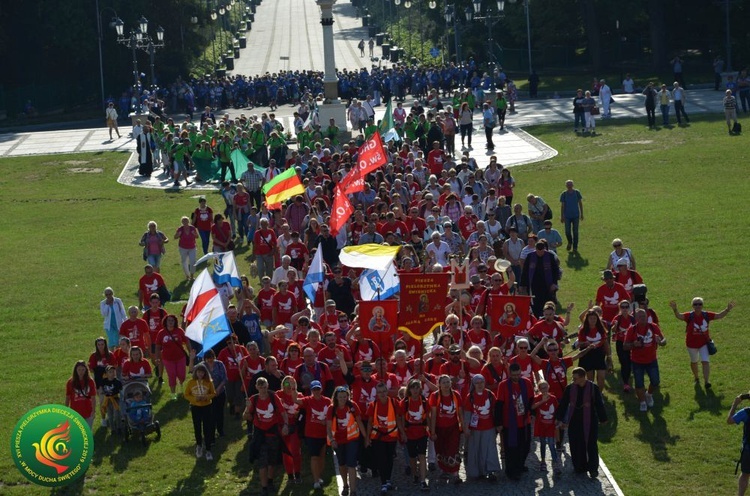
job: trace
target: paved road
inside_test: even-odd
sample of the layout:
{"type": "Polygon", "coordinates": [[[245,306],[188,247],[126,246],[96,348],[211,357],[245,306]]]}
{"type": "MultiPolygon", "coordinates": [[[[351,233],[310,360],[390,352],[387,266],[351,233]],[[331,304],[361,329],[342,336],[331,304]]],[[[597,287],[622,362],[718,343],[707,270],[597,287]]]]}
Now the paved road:
{"type": "MultiPolygon", "coordinates": [[[[242,51],[240,58],[235,60],[235,69],[231,73],[251,76],[278,72],[282,70],[324,70],[322,27],[320,23],[320,10],[314,0],[270,0],[257,7],[255,19],[248,36],[248,48],[242,51]]],[[[371,65],[369,57],[361,57],[357,45],[361,39],[369,40],[367,28],[361,27],[361,19],[355,17],[356,9],[347,1],[340,0],[334,7],[334,45],[336,66],[340,68],[357,69],[371,65]]]]}

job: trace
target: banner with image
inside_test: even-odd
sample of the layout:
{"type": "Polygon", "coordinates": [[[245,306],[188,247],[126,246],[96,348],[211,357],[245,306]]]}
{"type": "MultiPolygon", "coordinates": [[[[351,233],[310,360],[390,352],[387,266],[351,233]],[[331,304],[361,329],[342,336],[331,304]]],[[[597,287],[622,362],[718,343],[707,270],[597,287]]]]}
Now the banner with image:
{"type": "Polygon", "coordinates": [[[400,297],[399,330],[406,332],[416,339],[421,339],[445,321],[445,307],[451,275],[447,273],[428,273],[424,274],[402,273],[400,277],[400,297]]]}
{"type": "Polygon", "coordinates": [[[486,310],[490,320],[490,330],[500,332],[502,336],[506,338],[526,333],[530,313],[531,297],[527,296],[495,295],[490,295],[489,308],[486,310]]]}

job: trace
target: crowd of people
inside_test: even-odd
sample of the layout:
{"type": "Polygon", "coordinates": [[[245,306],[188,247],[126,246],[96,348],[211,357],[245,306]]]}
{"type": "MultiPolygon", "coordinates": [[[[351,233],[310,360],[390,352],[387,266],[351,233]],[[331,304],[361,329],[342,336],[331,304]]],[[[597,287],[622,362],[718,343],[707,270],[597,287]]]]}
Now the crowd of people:
{"type": "MultiPolygon", "coordinates": [[[[185,279],[192,280],[199,240],[203,251],[249,253],[251,274],[261,279],[257,292],[244,275],[242,289],[225,292],[231,336],[198,359],[199,345],[186,338],[184,317],[171,314],[161,305],[171,297],[161,273],[170,239],[152,220],[140,240],[145,269],[139,280],[139,302],[128,307],[107,288],[100,306],[105,337],[97,337],[89,362],[77,362],[67,388],[67,402],[93,424],[96,408],[110,407],[124,382],[149,380],[159,388],[166,381],[175,402],[180,393],[190,402],[198,458],[212,459],[216,436],[225,436],[225,418],[246,419],[251,433],[249,457],[259,474],[264,495],[274,490],[275,468],[282,464],[289,481],[300,482],[303,449],[309,456],[314,488],[322,488],[327,445],[334,449],[344,482],[344,494],[356,494],[357,473],[380,477],[382,493],[391,490],[395,456],[421,489],[428,490],[438,468],[442,479],[459,484],[462,464],[468,479],[496,480],[502,469],[510,480],[522,479],[534,438],[542,453],[539,471],[548,471],[547,450],[554,474],[562,474],[561,451],[569,449],[574,471],[598,476],[597,425],[608,420],[602,397],[606,391],[604,375],[613,370],[612,341],[619,361],[622,394],[628,394],[633,384],[642,413],[653,407],[660,380],[656,349],[666,344],[632,251],[615,238],[597,293],[579,315],[572,315],[574,304],[562,306],[556,298],[563,276],[558,251],[579,252],[579,223],[584,220],[583,196],[570,179],[555,203],[532,193],[520,204],[512,174],[493,157],[487,169],[478,169],[467,147],[450,154],[447,135],[434,132],[435,140],[402,138],[403,144],[389,146],[387,165],[366,178],[363,192],[350,196],[355,213],[337,233],[331,232],[332,188],[357,161],[356,144],[315,143],[316,153],[298,153],[282,167],[299,167],[306,191],[269,212],[259,189],[265,178],[255,176],[252,167],[236,181],[222,183],[219,207],[200,197],[196,209],[183,216],[175,232],[185,279]],[[359,270],[342,266],[338,258],[342,246],[379,242],[401,247],[395,259],[399,272],[440,272],[450,270],[452,260],[467,264],[469,289],[452,289],[445,296],[445,319],[440,331],[423,342],[401,331],[379,344],[363,338],[358,314],[359,270]],[[490,295],[531,295],[529,317],[515,337],[503,336],[488,322],[490,295]],[[316,250],[322,249],[326,278],[311,301],[301,286],[316,250]],[[555,219],[564,227],[564,235],[555,229],[555,219]]],[[[709,388],[710,322],[725,317],[733,305],[718,313],[703,311],[703,299],[695,298],[692,312],[673,312],[686,326],[686,343],[695,380],[709,388]]],[[[409,115],[434,127],[454,117],[449,110],[435,108],[409,115]]],[[[235,125],[219,118],[220,128],[235,125]]]]}
{"type": "MultiPolygon", "coordinates": [[[[340,122],[305,124],[313,111],[312,96],[320,91],[321,74],[297,72],[254,78],[235,77],[219,81],[178,81],[164,97],[205,106],[199,125],[156,119],[137,130],[141,174],[150,175],[161,165],[177,180],[201,158],[218,157],[221,164],[219,206],[200,196],[196,210],[185,212],[174,234],[185,279],[192,282],[199,241],[202,251],[248,253],[250,264],[241,289],[223,291],[231,336],[198,359],[199,345],[185,337],[185,320],[162,307],[171,298],[161,271],[170,240],[152,220],[140,240],[145,268],[139,282],[139,303],[128,307],[107,288],[100,306],[105,328],[88,362],[76,362],[65,400],[92,424],[98,407],[107,426],[106,411],[127,381],[149,381],[160,386],[166,381],[175,402],[180,390],[191,406],[197,458],[212,459],[216,436],[225,436],[225,418],[247,420],[250,438],[249,459],[258,472],[264,496],[274,490],[280,464],[290,481],[300,483],[304,450],[315,489],[322,488],[327,446],[333,449],[344,483],[344,496],[356,495],[358,473],[379,478],[383,494],[393,489],[394,459],[422,490],[428,490],[438,468],[440,479],[461,484],[460,466],[470,480],[496,480],[502,470],[511,481],[523,478],[533,441],[541,448],[539,471],[562,475],[561,453],[568,449],[574,471],[598,477],[597,428],[607,420],[604,398],[606,374],[614,371],[613,350],[618,359],[621,394],[635,392],[641,413],[654,407],[660,382],[658,348],[667,344],[632,251],[614,238],[598,292],[578,315],[556,298],[564,279],[560,259],[563,249],[578,257],[580,224],[584,219],[583,195],[569,179],[555,202],[530,192],[520,203],[512,173],[493,156],[487,168],[479,169],[471,155],[474,118],[480,118],[487,134],[487,149],[492,149],[492,133],[512,104],[500,92],[498,100],[486,103],[482,91],[497,81],[467,66],[420,70],[405,68],[340,73],[340,91],[358,110],[350,119],[362,135],[346,143],[338,143],[340,122]],[[401,247],[395,258],[399,273],[449,272],[453,261],[467,266],[468,289],[452,289],[445,296],[445,318],[438,332],[423,342],[402,331],[378,344],[363,337],[358,311],[360,269],[342,266],[338,255],[344,246],[373,243],[401,247]],[[386,144],[387,165],[364,178],[364,190],[349,197],[355,212],[337,233],[331,224],[334,187],[357,163],[359,145],[375,131],[372,107],[391,97],[397,101],[393,114],[399,138],[386,144]],[[504,336],[488,322],[490,295],[531,295],[528,318],[516,336],[504,336]],[[272,113],[234,119],[212,113],[216,107],[281,104],[302,99],[293,124],[299,149],[288,153],[284,129],[272,113]],[[293,167],[304,184],[304,192],[270,211],[262,195],[262,184],[293,167]],[[311,300],[302,284],[317,250],[322,250],[326,279],[311,300]],[[401,101],[407,92],[426,99],[406,112],[401,101]],[[236,170],[232,154],[237,149],[250,161],[246,170],[236,170]],[[443,108],[439,93],[454,99],[443,108]],[[261,285],[256,289],[249,282],[257,276],[261,285]]],[[[676,318],[685,324],[690,367],[697,385],[710,389],[711,321],[725,317],[735,305],[731,301],[722,312],[703,311],[703,298],[693,298],[692,311],[679,313],[676,302],[669,302],[676,318]]],[[[592,93],[579,91],[574,102],[576,131],[595,132],[592,93]]],[[[608,117],[611,93],[604,84],[597,89],[603,114],[608,117]]]]}

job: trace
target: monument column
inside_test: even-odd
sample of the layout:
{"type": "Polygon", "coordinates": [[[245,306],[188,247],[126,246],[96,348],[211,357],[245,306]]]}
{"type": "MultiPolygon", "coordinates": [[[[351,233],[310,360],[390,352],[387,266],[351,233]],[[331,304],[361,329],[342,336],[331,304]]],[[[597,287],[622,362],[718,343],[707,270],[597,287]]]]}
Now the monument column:
{"type": "Polygon", "coordinates": [[[340,131],[339,142],[348,141],[351,135],[347,130],[346,107],[339,98],[338,91],[338,79],[336,73],[335,54],[333,32],[333,6],[337,0],[315,0],[321,10],[321,22],[323,30],[324,74],[324,102],[318,105],[319,117],[321,129],[326,129],[333,120],[340,131]]]}
{"type": "Polygon", "coordinates": [[[338,79],[336,75],[335,55],[333,37],[333,15],[332,8],[336,0],[318,0],[318,4],[321,10],[321,23],[323,27],[324,70],[324,93],[327,100],[332,101],[338,99],[338,79]]]}

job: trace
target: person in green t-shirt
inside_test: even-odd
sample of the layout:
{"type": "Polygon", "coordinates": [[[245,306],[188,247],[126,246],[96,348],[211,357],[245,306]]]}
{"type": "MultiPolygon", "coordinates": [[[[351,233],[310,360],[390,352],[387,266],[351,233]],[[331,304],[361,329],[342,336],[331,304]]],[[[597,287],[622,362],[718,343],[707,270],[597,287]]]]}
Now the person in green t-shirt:
{"type": "Polygon", "coordinates": [[[335,119],[331,118],[329,122],[329,126],[326,128],[325,135],[331,142],[333,146],[338,146],[338,135],[340,131],[339,127],[335,123],[335,119]]]}
{"type": "Polygon", "coordinates": [[[502,91],[498,91],[496,98],[496,112],[498,120],[500,126],[500,130],[504,130],[504,123],[506,115],[508,103],[502,91]]]}
{"type": "Polygon", "coordinates": [[[373,118],[368,119],[368,124],[364,130],[365,138],[368,139],[372,137],[378,129],[378,127],[374,122],[373,118]]]}

